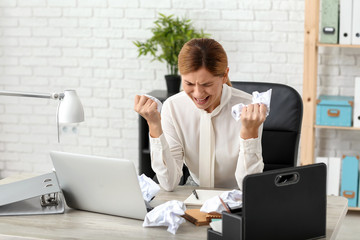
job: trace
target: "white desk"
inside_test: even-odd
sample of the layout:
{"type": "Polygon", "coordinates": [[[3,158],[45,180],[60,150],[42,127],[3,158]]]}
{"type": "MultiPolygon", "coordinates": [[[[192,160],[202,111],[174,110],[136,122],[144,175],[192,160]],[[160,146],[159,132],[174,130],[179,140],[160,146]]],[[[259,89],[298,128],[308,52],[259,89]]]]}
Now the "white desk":
{"type": "MultiPolygon", "coordinates": [[[[188,222],[181,225],[175,236],[166,231],[166,227],[160,227],[146,228],[142,227],[142,221],[119,217],[70,209],[66,209],[66,214],[25,216],[18,216],[0,217],[0,239],[65,239],[69,238],[74,239],[100,239],[104,240],[111,239],[187,239],[207,239],[207,226],[198,227],[188,222]]],[[[327,212],[327,235],[326,239],[335,239],[347,210],[347,200],[342,197],[328,197],[327,212]]],[[[160,191],[154,200],[154,204],[159,204],[165,201],[176,199],[177,200],[184,201],[190,194],[193,188],[180,186],[173,192],[160,191]]],[[[0,184],[5,182],[0,181],[0,184]]]]}

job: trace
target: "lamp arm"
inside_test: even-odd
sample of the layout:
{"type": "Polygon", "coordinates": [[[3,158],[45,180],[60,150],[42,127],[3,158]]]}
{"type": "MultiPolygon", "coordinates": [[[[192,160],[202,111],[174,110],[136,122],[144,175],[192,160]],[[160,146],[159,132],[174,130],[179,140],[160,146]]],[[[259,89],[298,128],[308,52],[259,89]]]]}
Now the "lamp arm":
{"type": "Polygon", "coordinates": [[[39,98],[56,99],[54,100],[60,99],[60,100],[64,97],[64,93],[51,93],[47,94],[39,93],[29,93],[25,92],[7,91],[0,91],[0,95],[7,96],[27,97],[39,98]]]}
{"type": "Polygon", "coordinates": [[[75,123],[84,121],[84,111],[81,103],[77,96],[75,90],[66,90],[61,93],[51,93],[47,94],[39,93],[30,93],[26,92],[8,91],[0,90],[0,96],[7,96],[26,97],[39,98],[48,99],[59,100],[58,105],[56,116],[57,129],[58,137],[58,142],[60,142],[60,130],[59,126],[60,120],[59,114],[60,110],[60,105],[61,103],[65,104],[65,109],[62,111],[66,113],[61,115],[65,115],[64,119],[61,120],[65,123],[75,123]],[[65,94],[68,96],[65,99],[65,94]]]}

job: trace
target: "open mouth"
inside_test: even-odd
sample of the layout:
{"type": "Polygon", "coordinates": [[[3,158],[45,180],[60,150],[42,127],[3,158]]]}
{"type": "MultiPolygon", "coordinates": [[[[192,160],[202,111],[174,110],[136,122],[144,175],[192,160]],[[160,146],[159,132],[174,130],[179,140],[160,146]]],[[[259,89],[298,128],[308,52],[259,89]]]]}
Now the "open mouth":
{"type": "Polygon", "coordinates": [[[200,105],[202,105],[206,104],[209,98],[209,96],[205,97],[207,98],[196,98],[194,97],[195,102],[200,105]]]}

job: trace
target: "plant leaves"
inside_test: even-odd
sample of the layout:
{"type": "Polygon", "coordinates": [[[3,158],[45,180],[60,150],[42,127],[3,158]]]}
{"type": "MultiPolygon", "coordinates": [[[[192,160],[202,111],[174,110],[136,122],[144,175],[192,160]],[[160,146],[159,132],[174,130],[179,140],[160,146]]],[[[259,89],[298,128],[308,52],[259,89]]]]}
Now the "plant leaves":
{"type": "Polygon", "coordinates": [[[198,38],[209,37],[210,35],[203,32],[203,28],[198,31],[192,26],[190,19],[183,18],[179,19],[178,17],[174,18],[174,15],[165,16],[165,14],[159,13],[159,17],[154,23],[155,26],[151,29],[153,36],[149,39],[144,42],[137,41],[133,41],[133,43],[138,49],[138,57],[148,55],[146,54],[151,54],[153,57],[152,61],[156,60],[161,62],[166,61],[167,65],[168,73],[173,74],[178,74],[178,55],[183,45],[188,41],[194,38],[198,38]]]}

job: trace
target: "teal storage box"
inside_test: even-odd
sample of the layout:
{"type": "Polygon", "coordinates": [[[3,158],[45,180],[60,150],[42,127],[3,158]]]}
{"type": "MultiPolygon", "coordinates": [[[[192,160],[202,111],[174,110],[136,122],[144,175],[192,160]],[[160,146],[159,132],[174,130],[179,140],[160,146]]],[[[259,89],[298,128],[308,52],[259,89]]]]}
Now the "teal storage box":
{"type": "Polygon", "coordinates": [[[353,101],[353,97],[343,96],[337,96],[321,95],[317,101],[316,116],[316,125],[337,126],[341,126],[348,127],[352,126],[352,121],[353,101]]]}
{"type": "Polygon", "coordinates": [[[359,162],[356,156],[347,156],[346,157],[342,159],[341,180],[341,196],[347,197],[348,201],[348,206],[351,207],[356,207],[358,202],[358,193],[359,187],[358,189],[359,175],[359,162]]]}

